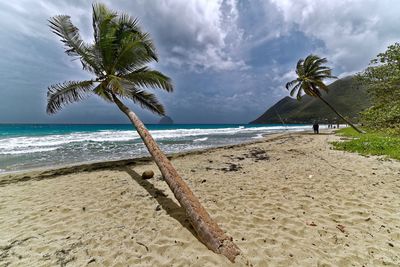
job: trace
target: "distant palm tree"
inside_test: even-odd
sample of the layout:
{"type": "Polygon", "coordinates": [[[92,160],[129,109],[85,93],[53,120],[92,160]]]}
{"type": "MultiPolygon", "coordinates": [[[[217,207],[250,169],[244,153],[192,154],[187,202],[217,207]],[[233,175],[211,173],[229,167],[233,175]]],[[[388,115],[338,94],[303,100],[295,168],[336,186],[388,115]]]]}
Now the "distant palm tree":
{"type": "Polygon", "coordinates": [[[327,61],[326,58],[320,58],[315,55],[309,55],[304,59],[300,59],[297,64],[296,69],[297,78],[294,80],[286,83],[286,87],[289,91],[291,87],[290,95],[294,97],[295,93],[297,98],[299,101],[304,93],[310,96],[318,98],[322,101],[331,109],[342,119],[359,133],[364,133],[364,131],[360,130],[337,111],[322,97],[321,90],[328,92],[328,88],[323,81],[324,79],[333,78],[338,78],[331,75],[331,68],[322,65],[328,62],[327,61]]]}
{"type": "Polygon", "coordinates": [[[120,98],[128,99],[156,114],[164,115],[164,109],[157,99],[155,95],[144,90],[144,88],[158,88],[172,93],[173,88],[170,78],[159,72],[148,68],[145,64],[157,60],[154,46],[148,34],[141,31],[138,25],[138,21],[125,14],[119,15],[102,4],[93,4],[93,13],[94,44],[87,44],[80,38],[79,31],[71,22],[69,16],[61,15],[53,17],[49,20],[51,30],[61,38],[68,55],[79,59],[84,69],[93,75],[93,79],[82,81],[70,81],[53,85],[48,88],[48,97],[47,112],[52,115],[67,104],[78,101],[91,94],[95,94],[110,103],[115,103],[118,107],[129,119],[135,127],[170,188],[185,211],[199,237],[209,249],[217,253],[221,253],[232,261],[240,254],[240,250],[209,215],[185,182],[180,176],[154,140],[142,122],[133,111],[123,104],[120,98]]]}

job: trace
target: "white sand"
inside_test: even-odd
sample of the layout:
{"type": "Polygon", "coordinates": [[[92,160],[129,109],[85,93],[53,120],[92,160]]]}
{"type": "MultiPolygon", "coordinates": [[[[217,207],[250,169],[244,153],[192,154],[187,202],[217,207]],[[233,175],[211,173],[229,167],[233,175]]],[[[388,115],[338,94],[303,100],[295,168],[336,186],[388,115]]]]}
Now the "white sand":
{"type": "MultiPolygon", "coordinates": [[[[278,138],[248,145],[217,149],[174,158],[173,163],[184,177],[211,215],[234,240],[254,266],[400,266],[400,162],[331,150],[328,141],[338,138],[332,135],[292,134],[278,138]],[[227,171],[222,168],[235,169],[232,163],[240,168],[236,171],[227,171]]],[[[0,177],[0,241],[0,266],[233,266],[227,259],[210,251],[197,240],[181,209],[153,163],[147,163],[93,171],[54,176],[50,179],[33,173],[0,177]],[[136,175],[150,168],[156,172],[155,178],[145,181],[136,175]],[[25,181],[13,182],[25,176],[25,181]]]]}

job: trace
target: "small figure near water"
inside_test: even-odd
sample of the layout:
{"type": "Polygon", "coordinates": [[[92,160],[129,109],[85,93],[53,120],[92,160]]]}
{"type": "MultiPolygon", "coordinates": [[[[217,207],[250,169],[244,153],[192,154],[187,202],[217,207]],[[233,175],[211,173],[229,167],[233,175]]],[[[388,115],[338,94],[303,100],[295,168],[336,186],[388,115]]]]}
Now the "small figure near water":
{"type": "Polygon", "coordinates": [[[319,134],[319,125],[316,121],[313,125],[313,127],[314,133],[319,134]]]}

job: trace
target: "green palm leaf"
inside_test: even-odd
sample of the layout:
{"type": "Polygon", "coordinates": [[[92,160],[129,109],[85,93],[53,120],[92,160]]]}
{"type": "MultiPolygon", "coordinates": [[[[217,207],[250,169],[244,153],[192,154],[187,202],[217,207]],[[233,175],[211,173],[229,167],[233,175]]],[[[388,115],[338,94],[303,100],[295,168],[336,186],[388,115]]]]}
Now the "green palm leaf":
{"type": "Polygon", "coordinates": [[[60,37],[65,46],[66,52],[69,56],[78,57],[82,64],[83,68],[95,74],[101,74],[101,69],[100,65],[97,61],[96,58],[93,54],[91,48],[81,39],[78,28],[73,25],[71,21],[69,16],[59,15],[49,19],[49,25],[53,33],[54,33],[60,37]]]}
{"type": "Polygon", "coordinates": [[[320,58],[315,55],[308,55],[305,59],[301,59],[297,62],[296,69],[297,79],[286,83],[286,88],[290,91],[290,95],[293,96],[296,94],[297,99],[301,99],[303,92],[308,95],[315,97],[321,96],[321,90],[328,92],[328,87],[325,85],[324,80],[330,78],[337,78],[331,75],[331,70],[329,67],[322,65],[327,62],[326,58],[320,58]]]}
{"type": "Polygon", "coordinates": [[[139,104],[143,108],[147,109],[156,114],[160,115],[164,115],[164,109],[162,105],[158,101],[155,95],[151,93],[145,91],[136,87],[135,84],[128,82],[122,78],[116,77],[112,77],[109,82],[108,86],[109,90],[111,90],[110,94],[114,94],[119,96],[125,98],[131,99],[134,103],[139,104]]]}
{"type": "Polygon", "coordinates": [[[290,96],[291,96],[293,97],[295,93],[299,90],[300,92],[299,88],[300,89],[301,84],[299,81],[292,89],[290,92],[290,96]]]}
{"type": "Polygon", "coordinates": [[[92,6],[92,13],[93,11],[92,20],[92,24],[94,32],[94,39],[96,44],[98,44],[99,43],[103,33],[104,33],[105,28],[108,24],[113,18],[117,17],[117,13],[110,10],[103,4],[99,3],[94,3],[92,6]]]}
{"type": "Polygon", "coordinates": [[[287,90],[288,89],[289,90],[294,84],[298,82],[298,80],[296,79],[294,80],[293,80],[289,82],[287,82],[285,86],[287,90]]]}
{"type": "Polygon", "coordinates": [[[170,78],[166,76],[160,72],[145,67],[138,70],[122,76],[122,78],[128,81],[134,85],[135,87],[139,87],[156,88],[162,89],[168,92],[172,92],[173,91],[173,87],[170,78]]]}
{"type": "Polygon", "coordinates": [[[93,92],[107,102],[113,102],[112,96],[109,89],[107,88],[108,86],[108,81],[102,81],[94,90],[93,88],[93,92]]]}
{"type": "Polygon", "coordinates": [[[143,41],[134,37],[129,40],[125,40],[121,43],[120,50],[116,52],[115,58],[112,69],[119,75],[125,75],[138,69],[142,67],[146,64],[151,62],[155,60],[155,54],[149,54],[148,49],[143,41]]]}
{"type": "Polygon", "coordinates": [[[127,95],[126,93],[125,97],[130,99],[135,103],[140,105],[141,107],[146,109],[156,114],[161,116],[165,115],[165,111],[163,105],[159,102],[154,94],[147,92],[146,91],[134,88],[130,88],[132,89],[127,90],[127,95]]]}
{"type": "Polygon", "coordinates": [[[92,92],[93,86],[93,81],[70,81],[59,84],[56,84],[49,87],[47,95],[48,100],[47,109],[47,113],[51,114],[55,113],[59,110],[65,105],[82,100],[87,95],[92,92]]]}
{"type": "Polygon", "coordinates": [[[153,94],[144,91],[144,88],[158,88],[172,93],[173,88],[170,78],[160,72],[147,68],[146,64],[158,60],[154,45],[148,33],[143,32],[138,25],[138,20],[132,18],[126,14],[119,14],[102,4],[92,4],[93,16],[92,23],[93,27],[94,43],[89,45],[81,39],[78,28],[73,25],[69,16],[55,16],[49,20],[51,30],[60,37],[66,48],[66,53],[81,60],[83,68],[96,76],[92,81],[80,82],[68,82],[54,85],[48,88],[48,112],[53,114],[65,105],[82,99],[87,93],[92,92],[108,102],[114,102],[114,95],[130,99],[144,108],[148,109],[157,114],[164,114],[164,109],[153,94]],[[98,83],[96,87],[94,83],[98,83]]]}

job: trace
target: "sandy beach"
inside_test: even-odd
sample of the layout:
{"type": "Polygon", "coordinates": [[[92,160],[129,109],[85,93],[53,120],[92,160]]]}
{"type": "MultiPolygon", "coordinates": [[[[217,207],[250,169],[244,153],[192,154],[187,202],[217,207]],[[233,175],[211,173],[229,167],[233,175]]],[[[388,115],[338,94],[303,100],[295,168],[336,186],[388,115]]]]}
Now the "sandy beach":
{"type": "MultiPolygon", "coordinates": [[[[331,133],[315,135],[308,132],[269,136],[258,142],[172,156],[173,163],[212,216],[235,241],[249,261],[255,266],[400,266],[400,162],[376,157],[367,157],[331,149],[329,142],[340,138],[331,133]]],[[[154,163],[148,160],[124,161],[117,163],[101,163],[71,168],[4,175],[0,177],[0,266],[240,266],[230,263],[225,257],[213,253],[197,240],[182,210],[164,181],[154,163]],[[152,170],[156,173],[154,179],[144,180],[139,175],[146,170],[152,170]]]]}

